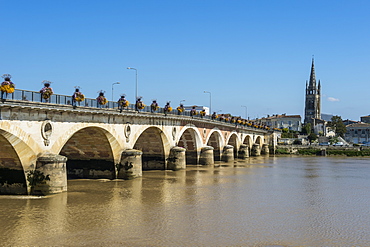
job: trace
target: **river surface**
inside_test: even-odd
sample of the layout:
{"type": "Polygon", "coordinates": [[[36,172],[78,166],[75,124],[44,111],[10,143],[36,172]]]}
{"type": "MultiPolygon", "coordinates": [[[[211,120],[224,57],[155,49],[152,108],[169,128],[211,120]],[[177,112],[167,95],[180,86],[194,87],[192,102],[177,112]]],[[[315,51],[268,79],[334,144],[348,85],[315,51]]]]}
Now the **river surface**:
{"type": "Polygon", "coordinates": [[[145,171],[142,178],[128,181],[118,180],[68,180],[68,192],[47,197],[9,196],[0,196],[0,246],[7,246],[370,246],[370,158],[294,157],[259,157],[240,162],[223,164],[219,167],[205,167],[191,166],[181,171],[145,171]]]}

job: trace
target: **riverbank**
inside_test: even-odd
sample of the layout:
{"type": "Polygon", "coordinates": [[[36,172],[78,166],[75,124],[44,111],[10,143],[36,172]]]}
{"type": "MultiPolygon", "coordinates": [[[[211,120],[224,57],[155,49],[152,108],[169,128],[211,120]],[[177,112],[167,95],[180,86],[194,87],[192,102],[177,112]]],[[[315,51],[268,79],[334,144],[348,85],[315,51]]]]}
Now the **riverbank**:
{"type": "Polygon", "coordinates": [[[274,153],[277,155],[281,154],[286,155],[286,154],[303,155],[322,155],[326,156],[327,155],[331,156],[338,155],[351,157],[360,156],[369,156],[370,158],[370,148],[368,147],[331,147],[309,146],[300,146],[296,145],[298,146],[278,146],[274,153]]]}

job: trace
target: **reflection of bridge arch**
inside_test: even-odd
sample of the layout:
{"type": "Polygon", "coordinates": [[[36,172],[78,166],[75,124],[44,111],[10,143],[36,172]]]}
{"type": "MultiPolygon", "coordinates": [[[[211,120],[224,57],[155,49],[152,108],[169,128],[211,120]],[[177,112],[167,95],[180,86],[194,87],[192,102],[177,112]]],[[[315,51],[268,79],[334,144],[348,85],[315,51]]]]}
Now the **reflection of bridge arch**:
{"type": "Polygon", "coordinates": [[[238,136],[234,131],[233,134],[232,132],[228,138],[227,143],[227,145],[230,145],[234,147],[234,157],[239,157],[237,156],[239,145],[240,147],[240,140],[238,136]]]}
{"type": "Polygon", "coordinates": [[[142,157],[142,166],[143,170],[156,169],[162,169],[162,170],[166,168],[166,163],[165,161],[169,151],[165,149],[164,144],[169,142],[162,130],[157,127],[149,127],[145,129],[145,130],[141,132],[140,136],[135,140],[134,149],[140,150],[143,152],[142,157]]]}
{"type": "Polygon", "coordinates": [[[186,164],[189,164],[194,165],[198,164],[199,150],[200,147],[202,147],[202,142],[200,136],[199,130],[191,125],[186,125],[181,131],[179,137],[177,146],[182,147],[186,149],[186,164]]]}
{"type": "Polygon", "coordinates": [[[220,130],[213,130],[209,133],[211,134],[208,137],[208,141],[207,139],[206,144],[207,146],[211,146],[215,149],[213,150],[214,156],[214,161],[219,161],[221,160],[222,148],[224,145],[223,139],[222,138],[222,134],[220,130]]]}
{"type": "Polygon", "coordinates": [[[59,154],[68,157],[67,163],[68,175],[71,178],[107,178],[111,179],[115,177],[115,166],[114,157],[111,145],[112,135],[105,129],[98,127],[87,127],[78,130],[68,139],[60,150],[59,154]]]}

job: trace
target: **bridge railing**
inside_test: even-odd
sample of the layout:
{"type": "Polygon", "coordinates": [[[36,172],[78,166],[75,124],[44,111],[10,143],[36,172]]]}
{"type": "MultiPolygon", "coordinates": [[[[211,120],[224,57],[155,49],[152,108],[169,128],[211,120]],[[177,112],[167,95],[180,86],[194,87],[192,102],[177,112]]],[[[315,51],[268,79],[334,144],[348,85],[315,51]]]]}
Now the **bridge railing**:
{"type": "MultiPolygon", "coordinates": [[[[45,99],[42,99],[42,96],[40,92],[25,90],[15,89],[14,93],[8,95],[8,98],[11,98],[12,100],[30,102],[45,102],[45,99]]],[[[112,101],[108,101],[106,105],[99,105],[96,99],[89,98],[85,98],[82,102],[76,102],[77,106],[86,107],[108,109],[118,109],[119,106],[117,102],[112,101]]],[[[72,96],[54,94],[48,99],[48,103],[62,105],[68,105],[72,106],[72,96]]],[[[261,126],[255,127],[239,124],[238,123],[224,122],[231,125],[239,126],[243,128],[262,128],[261,126]]],[[[129,106],[125,107],[123,111],[135,111],[135,104],[129,104],[129,106]]],[[[198,111],[198,114],[192,117],[207,119],[212,120],[210,115],[201,116],[198,111]]],[[[150,105],[144,107],[140,112],[151,112],[150,105]]],[[[179,114],[176,108],[172,108],[174,109],[166,114],[178,115],[179,114]]],[[[191,116],[190,111],[188,110],[181,113],[182,116],[191,116]]],[[[164,108],[159,108],[155,113],[164,113],[164,108]]],[[[218,119],[213,121],[219,121],[218,119]]]]}
{"type": "MultiPolygon", "coordinates": [[[[21,101],[40,102],[45,102],[45,99],[42,99],[42,95],[40,92],[25,90],[15,89],[14,93],[11,94],[7,97],[13,100],[21,101]]],[[[93,108],[118,109],[119,106],[117,102],[113,101],[109,101],[104,105],[99,105],[96,99],[89,98],[85,98],[82,102],[76,102],[78,106],[89,107],[93,108]]],[[[48,99],[48,103],[54,104],[65,105],[72,105],[72,96],[62,95],[58,94],[54,94],[48,99]]],[[[129,104],[129,106],[123,109],[127,111],[135,111],[135,104],[129,104]]],[[[150,105],[146,105],[140,112],[151,112],[150,105]]],[[[175,115],[179,113],[175,108],[170,112],[166,114],[171,114],[175,115]]],[[[155,112],[164,114],[164,108],[160,108],[155,112]]],[[[190,111],[185,111],[180,115],[190,116],[190,111]]],[[[210,119],[210,116],[207,115],[202,118],[210,119]]],[[[195,117],[200,117],[200,115],[196,115],[195,117]]]]}

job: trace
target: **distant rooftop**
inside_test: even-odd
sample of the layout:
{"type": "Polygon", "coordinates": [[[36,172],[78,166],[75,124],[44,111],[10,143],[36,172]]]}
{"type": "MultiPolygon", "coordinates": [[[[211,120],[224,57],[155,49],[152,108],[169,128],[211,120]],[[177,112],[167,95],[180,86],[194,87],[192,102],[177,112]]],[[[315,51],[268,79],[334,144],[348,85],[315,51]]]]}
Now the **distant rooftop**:
{"type": "Polygon", "coordinates": [[[261,119],[270,119],[285,118],[301,118],[301,116],[299,115],[293,115],[279,114],[281,115],[277,114],[275,114],[271,116],[269,115],[266,116],[268,117],[264,117],[261,119]]]}
{"type": "Polygon", "coordinates": [[[345,127],[365,127],[369,128],[370,126],[370,124],[366,123],[352,123],[354,124],[350,124],[345,127]]]}

